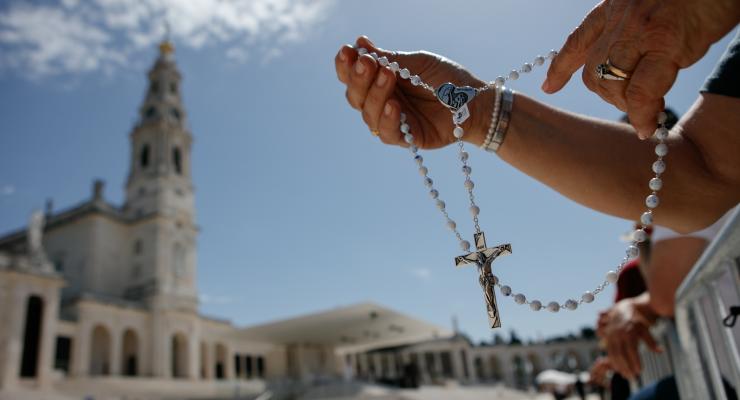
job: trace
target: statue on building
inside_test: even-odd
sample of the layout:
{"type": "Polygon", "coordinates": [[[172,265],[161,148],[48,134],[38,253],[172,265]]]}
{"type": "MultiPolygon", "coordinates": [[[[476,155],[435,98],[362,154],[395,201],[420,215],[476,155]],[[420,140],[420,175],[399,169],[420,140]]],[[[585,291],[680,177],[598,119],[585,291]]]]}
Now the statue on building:
{"type": "Polygon", "coordinates": [[[27,236],[27,251],[31,264],[34,269],[39,269],[44,272],[52,272],[53,270],[44,250],[42,241],[43,237],[43,231],[45,224],[45,216],[43,212],[39,210],[37,210],[32,213],[28,223],[27,236]]]}

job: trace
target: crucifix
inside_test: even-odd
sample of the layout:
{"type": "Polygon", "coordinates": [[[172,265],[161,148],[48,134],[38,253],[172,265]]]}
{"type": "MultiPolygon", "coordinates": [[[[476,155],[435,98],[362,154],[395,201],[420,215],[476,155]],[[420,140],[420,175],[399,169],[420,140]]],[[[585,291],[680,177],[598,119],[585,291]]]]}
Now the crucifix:
{"type": "Polygon", "coordinates": [[[479,275],[479,282],[484,293],[484,297],[486,302],[488,318],[491,328],[499,328],[501,324],[495,296],[494,287],[496,283],[495,278],[492,274],[491,264],[499,256],[511,254],[511,244],[505,244],[490,248],[487,248],[484,232],[479,232],[474,234],[475,243],[477,251],[472,252],[455,258],[456,267],[461,267],[470,264],[477,264],[479,275]]]}

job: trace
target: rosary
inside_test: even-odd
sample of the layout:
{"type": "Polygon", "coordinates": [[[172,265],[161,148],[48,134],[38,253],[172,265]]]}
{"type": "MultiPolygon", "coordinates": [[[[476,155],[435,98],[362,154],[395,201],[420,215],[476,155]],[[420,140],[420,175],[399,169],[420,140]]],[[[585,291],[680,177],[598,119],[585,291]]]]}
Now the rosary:
{"type": "MultiPolygon", "coordinates": [[[[514,92],[504,86],[506,81],[519,79],[520,73],[530,73],[534,66],[542,66],[547,58],[551,60],[558,54],[553,50],[546,56],[536,56],[532,63],[526,63],[518,70],[512,70],[506,77],[500,76],[490,83],[480,88],[465,86],[459,87],[451,83],[445,83],[436,88],[422,81],[418,75],[412,75],[410,71],[374,52],[369,53],[381,66],[386,67],[411,83],[431,92],[452,113],[453,135],[459,148],[458,155],[470,204],[469,208],[475,228],[474,239],[475,251],[470,251],[471,244],[458,231],[456,222],[449,216],[444,202],[435,188],[416,146],[404,113],[401,113],[400,129],[431,197],[446,220],[446,224],[456,237],[461,248],[466,254],[455,257],[455,266],[460,267],[470,264],[477,266],[480,285],[483,291],[490,328],[499,328],[501,324],[494,288],[498,287],[503,296],[512,296],[515,303],[522,305],[527,304],[534,311],[543,310],[543,303],[539,300],[530,300],[522,293],[513,294],[511,286],[502,284],[492,272],[492,263],[497,257],[511,254],[511,244],[504,244],[493,247],[487,246],[484,232],[480,229],[478,217],[480,210],[473,193],[474,183],[470,177],[472,169],[469,165],[469,154],[465,149],[462,139],[465,133],[461,125],[470,115],[467,105],[480,91],[495,88],[496,94],[490,127],[482,149],[493,152],[497,151],[508,127],[514,92]]],[[[665,126],[666,114],[661,112],[658,117],[658,127],[655,133],[658,143],[655,148],[657,159],[651,166],[655,175],[649,182],[650,193],[645,200],[647,210],[640,217],[642,227],[635,230],[625,255],[615,269],[607,272],[605,280],[592,291],[585,291],[579,300],[567,299],[563,304],[552,300],[544,308],[554,313],[561,309],[576,310],[581,303],[590,303],[610,284],[616,283],[620,271],[628,261],[639,255],[638,243],[647,240],[648,235],[644,228],[652,224],[652,212],[659,204],[657,193],[662,187],[661,175],[666,167],[663,157],[668,153],[668,147],[664,142],[669,132],[665,126]]],[[[597,69],[600,79],[619,79],[620,75],[610,73],[608,61],[597,69]]],[[[368,53],[367,49],[359,48],[358,52],[360,56],[368,53]]]]}

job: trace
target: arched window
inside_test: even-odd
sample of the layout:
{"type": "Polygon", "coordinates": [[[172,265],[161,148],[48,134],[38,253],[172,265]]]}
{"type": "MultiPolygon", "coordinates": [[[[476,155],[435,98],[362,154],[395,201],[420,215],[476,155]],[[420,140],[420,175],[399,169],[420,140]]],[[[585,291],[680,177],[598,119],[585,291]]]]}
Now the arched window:
{"type": "Polygon", "coordinates": [[[156,94],[159,90],[159,82],[155,81],[152,81],[150,85],[150,91],[152,94],[156,94]]]}
{"type": "Polygon", "coordinates": [[[149,163],[149,155],[150,151],[149,146],[148,144],[144,144],[141,150],[140,155],[140,164],[142,168],[144,168],[148,167],[149,163]]]}
{"type": "Polygon", "coordinates": [[[151,106],[146,109],[145,116],[148,119],[155,117],[157,115],[157,111],[155,107],[153,106],[151,106]]]}
{"type": "Polygon", "coordinates": [[[174,146],[173,151],[173,162],[176,174],[182,174],[182,166],[181,153],[179,148],[174,146]]]}
{"type": "Polygon", "coordinates": [[[177,92],[177,83],[175,82],[171,82],[170,85],[170,91],[172,94],[176,94],[177,92]]]}
{"type": "Polygon", "coordinates": [[[137,239],[134,243],[133,249],[133,253],[137,255],[142,254],[143,250],[143,243],[141,239],[137,239]]]}
{"type": "Polygon", "coordinates": [[[170,111],[171,115],[177,120],[179,121],[181,117],[181,115],[178,109],[176,108],[171,108],[170,111]]]}

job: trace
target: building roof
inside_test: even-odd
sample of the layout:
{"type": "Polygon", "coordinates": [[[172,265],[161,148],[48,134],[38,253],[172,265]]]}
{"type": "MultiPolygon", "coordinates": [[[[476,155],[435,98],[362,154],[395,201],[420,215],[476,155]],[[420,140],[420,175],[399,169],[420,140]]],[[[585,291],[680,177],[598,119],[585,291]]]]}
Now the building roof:
{"type": "Polygon", "coordinates": [[[391,309],[372,303],[363,303],[264,324],[245,328],[240,332],[240,336],[249,339],[280,344],[313,344],[328,345],[347,350],[362,351],[375,348],[399,345],[451,335],[449,331],[440,327],[411,317],[391,309]]]}

